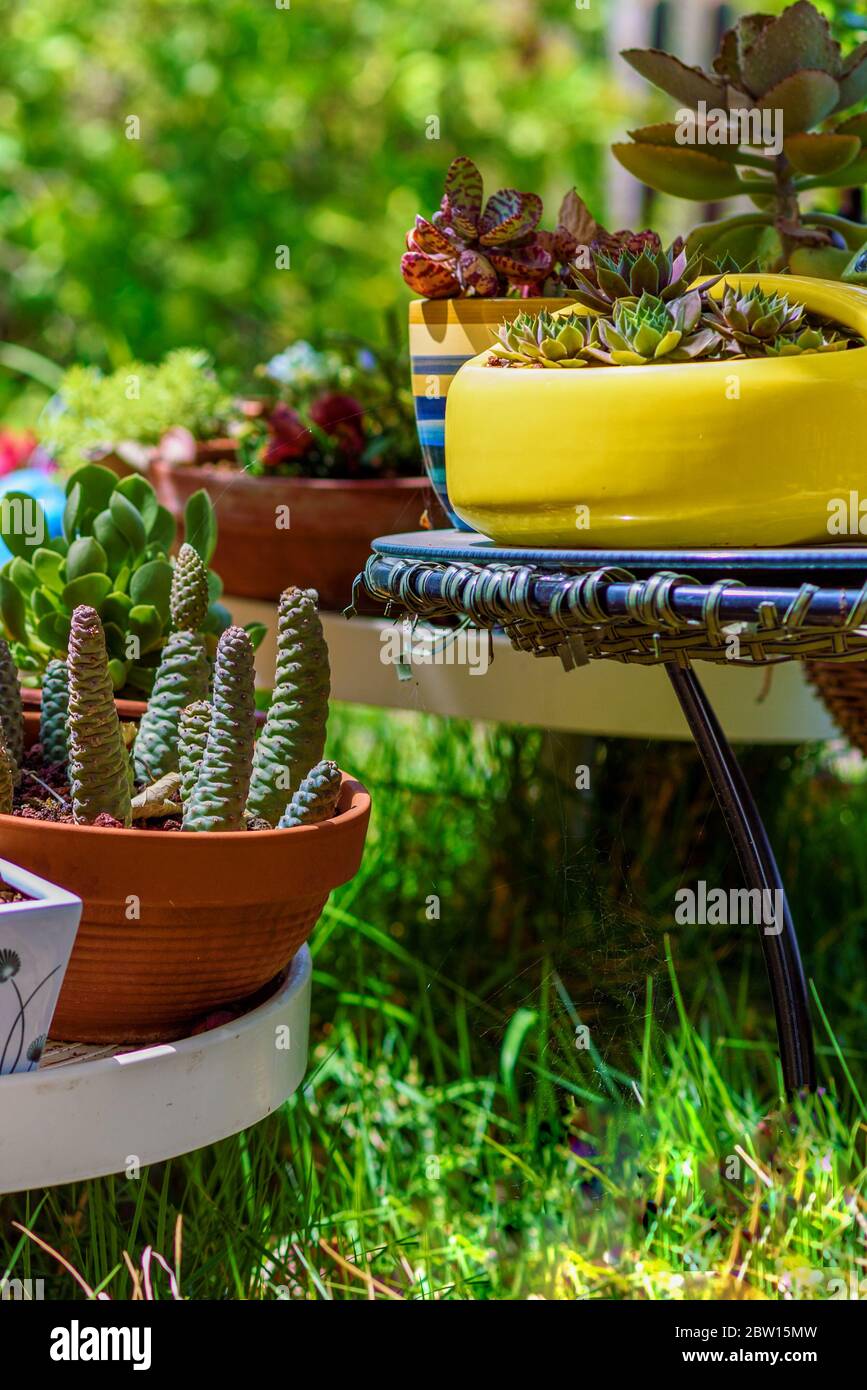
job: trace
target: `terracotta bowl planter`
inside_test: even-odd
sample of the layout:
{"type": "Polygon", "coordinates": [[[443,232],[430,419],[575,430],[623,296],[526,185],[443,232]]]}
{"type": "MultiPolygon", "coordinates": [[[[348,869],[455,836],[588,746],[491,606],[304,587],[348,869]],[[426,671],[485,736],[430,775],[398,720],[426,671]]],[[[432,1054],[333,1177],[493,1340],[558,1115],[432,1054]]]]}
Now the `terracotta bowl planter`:
{"type": "MultiPolygon", "coordinates": [[[[132,699],[116,699],[115,704],[119,718],[123,720],[134,720],[140,718],[144,713],[147,707],[146,702],[132,699]]],[[[22,701],[25,711],[40,710],[42,701],[42,688],[28,687],[21,687],[22,701]]]]}
{"type": "MultiPolygon", "coordinates": [[[[78,895],[85,906],[51,1029],[53,1038],[97,1043],[167,1041],[187,1034],[200,1017],[256,993],[284,969],[314,928],[331,890],[355,876],[361,861],[370,809],[370,795],[345,773],[337,815],[331,822],[287,830],[202,834],[73,826],[0,815],[0,855],[78,895]]],[[[27,746],[37,739],[38,715],[25,713],[27,746]]]]}
{"type": "Polygon", "coordinates": [[[151,464],[151,477],[161,504],[179,519],[191,494],[204,486],[213,502],[218,520],[219,538],[212,566],[221,577],[227,594],[256,599],[276,600],[288,584],[317,589],[323,609],[342,609],[350,602],[352,583],[368,558],[371,540],[378,536],[417,529],[422,512],[436,509],[435,492],[426,478],[358,480],[255,477],[220,464],[177,465],[158,458],[151,464]]]}

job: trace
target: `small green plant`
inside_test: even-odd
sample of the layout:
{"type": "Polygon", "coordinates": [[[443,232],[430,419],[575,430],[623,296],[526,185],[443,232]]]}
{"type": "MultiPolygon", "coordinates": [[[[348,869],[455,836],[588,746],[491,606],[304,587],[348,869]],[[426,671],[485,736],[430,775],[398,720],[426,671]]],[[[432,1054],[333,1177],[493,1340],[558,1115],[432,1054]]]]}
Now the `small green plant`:
{"type": "Polygon", "coordinates": [[[587,366],[590,359],[588,349],[592,333],[592,320],[573,313],[555,317],[545,310],[537,315],[521,314],[511,323],[504,323],[497,331],[497,344],[494,350],[499,362],[524,366],[538,365],[544,368],[581,368],[587,366]]]}
{"type": "Polygon", "coordinates": [[[105,634],[98,614],[93,606],[79,605],[72,614],[68,654],[69,708],[68,722],[69,778],[73,801],[73,814],[76,822],[93,824],[100,816],[108,815],[128,827],[132,822],[129,758],[121,732],[109,670],[105,634]]]}
{"type": "Polygon", "coordinates": [[[288,588],[281,597],[278,610],[277,665],[273,694],[264,729],[256,747],[248,805],[251,814],[275,825],[303,777],[323,757],[330,687],[330,671],[328,653],[317,608],[317,596],[314,591],[288,588]]]}
{"type": "Polygon", "coordinates": [[[867,46],[861,44],[845,57],[824,16],[807,0],[800,0],[779,15],[746,14],[724,35],[711,71],[685,65],[676,56],[658,49],[627,49],[622,55],[637,72],[681,104],[677,121],[656,124],[631,131],[632,142],[613,145],[616,158],[646,186],[703,203],[748,194],[756,209],[696,228],[687,241],[688,251],[731,252],[738,262],[756,258],[764,270],[789,267],[794,273],[839,278],[864,239],[864,227],[828,213],[802,210],[800,196],[817,189],[855,187],[867,180],[867,111],[831,123],[867,98],[867,46]]]}
{"type": "Polygon", "coordinates": [[[40,742],[42,746],[44,761],[48,764],[66,764],[68,757],[67,727],[69,700],[68,668],[65,661],[53,659],[47,665],[43,681],[40,715],[40,742]]]}
{"type": "Polygon", "coordinates": [[[170,598],[170,616],[174,628],[163,646],[151,696],[140,724],[135,744],[135,765],[137,777],[142,781],[155,780],[178,769],[178,742],[181,711],[187,706],[208,696],[210,671],[201,629],[208,615],[207,571],[199,555],[188,543],[184,543],[175,562],[170,598]]]}
{"type": "Polygon", "coordinates": [[[212,715],[212,705],[206,700],[198,700],[183,709],[180,716],[178,731],[178,760],[180,776],[180,791],[183,808],[188,806],[197,782],[206,746],[212,715]]]}
{"type": "Polygon", "coordinates": [[[300,825],[320,823],[331,818],[334,814],[340,794],[341,775],[336,763],[327,759],[318,763],[304,778],[292,797],[278,823],[278,828],[289,828],[300,825]]]}
{"type": "Polygon", "coordinates": [[[596,335],[590,351],[602,362],[619,366],[640,365],[664,361],[674,362],[693,361],[711,356],[720,346],[720,336],[702,323],[702,297],[697,289],[670,303],[646,292],[637,300],[623,299],[616,302],[612,319],[597,319],[596,335]]]}
{"type": "Polygon", "coordinates": [[[217,650],[212,701],[212,711],[205,749],[194,788],[184,809],[184,829],[197,831],[235,831],[243,829],[245,807],[251,776],[255,731],[254,653],[248,634],[240,627],[230,627],[221,636],[217,650]]]}
{"type": "MultiPolygon", "coordinates": [[[[149,695],[171,623],[170,604],[173,570],[169,557],[175,538],[175,519],[159,504],[153,487],[138,474],[119,479],[113,471],[94,463],[79,468],[68,478],[62,537],[50,539],[47,523],[39,504],[22,493],[8,493],[0,510],[0,533],[13,555],[0,572],[0,616],[19,668],[38,679],[50,659],[65,657],[73,610],[82,603],[94,607],[101,618],[107,644],[113,690],[139,697],[149,695]]],[[[202,489],[189,498],[184,517],[186,537],[206,567],[216,546],[216,519],[208,494],[202,489]]],[[[231,618],[219,601],[222,584],[213,572],[206,573],[209,605],[201,627],[211,653],[221,632],[231,618]]]]}
{"type": "Polygon", "coordinates": [[[0,638],[0,729],[13,769],[13,774],[16,784],[20,779],[20,770],[23,759],[24,731],[22,702],[16,666],[8,644],[0,638]]]}
{"type": "Polygon", "coordinates": [[[142,446],[154,446],[171,427],[182,426],[200,440],[214,436],[229,410],[229,401],[215,375],[211,358],[202,350],[182,349],[169,353],[159,366],[132,361],[106,376],[93,367],[75,366],[65,373],[56,398],[44,412],[39,425],[39,439],[45,450],[64,467],[75,467],[86,459],[94,460],[115,452],[138,463],[142,446]]]}

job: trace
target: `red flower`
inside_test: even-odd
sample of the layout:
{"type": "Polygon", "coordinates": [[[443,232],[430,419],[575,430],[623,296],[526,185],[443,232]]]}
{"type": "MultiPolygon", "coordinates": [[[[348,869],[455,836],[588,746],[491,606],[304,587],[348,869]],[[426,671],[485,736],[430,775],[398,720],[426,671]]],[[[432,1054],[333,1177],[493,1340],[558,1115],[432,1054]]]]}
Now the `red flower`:
{"type": "Polygon", "coordinates": [[[345,455],[356,457],[362,453],[365,445],[365,438],[363,425],[364,407],[356,398],[344,393],[330,391],[318,396],[310,406],[310,416],[314,423],[336,441],[345,455]]]}
{"type": "Polygon", "coordinates": [[[5,475],[17,469],[26,465],[37,443],[35,435],[29,431],[17,432],[3,429],[0,433],[0,475],[5,475]]]}
{"type": "Polygon", "coordinates": [[[271,438],[263,456],[264,467],[275,467],[284,462],[301,459],[309,451],[312,441],[311,433],[297,412],[284,403],[277,403],[268,416],[268,427],[271,438]]]}

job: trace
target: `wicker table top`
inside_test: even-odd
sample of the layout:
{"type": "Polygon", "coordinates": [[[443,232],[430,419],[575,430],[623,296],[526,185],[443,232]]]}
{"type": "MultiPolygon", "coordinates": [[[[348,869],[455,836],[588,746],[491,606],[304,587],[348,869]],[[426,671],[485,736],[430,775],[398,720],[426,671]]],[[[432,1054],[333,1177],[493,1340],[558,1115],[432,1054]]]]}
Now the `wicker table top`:
{"type": "Polygon", "coordinates": [[[707,551],[604,551],[501,548],[472,532],[432,531],[379,538],[356,588],[385,604],[387,611],[414,618],[457,619],[465,626],[503,629],[516,649],[538,656],[558,655],[567,669],[595,658],[642,664],[675,663],[683,668],[698,660],[739,665],[767,665],[794,659],[847,662],[867,660],[867,547],[833,546],[788,549],[707,551]]]}

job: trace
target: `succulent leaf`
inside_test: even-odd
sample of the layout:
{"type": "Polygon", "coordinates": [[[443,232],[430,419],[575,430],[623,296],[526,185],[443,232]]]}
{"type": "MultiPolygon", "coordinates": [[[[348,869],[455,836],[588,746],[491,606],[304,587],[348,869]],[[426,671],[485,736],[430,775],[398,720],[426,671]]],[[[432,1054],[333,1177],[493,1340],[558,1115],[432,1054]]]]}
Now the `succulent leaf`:
{"type": "Polygon", "coordinates": [[[281,597],[278,608],[277,661],[274,690],[264,729],[256,746],[248,806],[250,813],[275,825],[306,772],[320,760],[324,749],[330,679],[328,652],[318,613],[318,597],[314,591],[288,588],[281,597]]]}
{"type": "Polygon", "coordinates": [[[253,648],[247,633],[239,627],[230,627],[222,635],[218,645],[215,665],[211,720],[205,749],[195,787],[184,808],[183,829],[202,832],[242,830],[244,823],[244,807],[249,788],[255,732],[255,685],[253,648]]]}
{"type": "Polygon", "coordinates": [[[68,656],[69,716],[68,720],[69,774],[75,820],[80,823],[92,823],[102,814],[108,814],[127,826],[131,823],[131,806],[129,760],[124,743],[116,710],[102,626],[98,615],[93,607],[81,606],[72,614],[68,656]]]}
{"type": "Polygon", "coordinates": [[[185,542],[181,547],[175,562],[170,595],[170,613],[175,629],[199,632],[203,629],[207,616],[209,601],[207,569],[195,549],[185,542]]]}
{"type": "Polygon", "coordinates": [[[341,772],[334,761],[323,760],[318,763],[304,778],[283,813],[278,824],[278,828],[290,828],[301,825],[320,823],[331,818],[335,812],[341,789],[341,772]]]}
{"type": "Polygon", "coordinates": [[[652,48],[647,50],[635,49],[622,50],[621,56],[644,78],[683,104],[696,107],[700,101],[706,101],[709,106],[719,105],[724,91],[724,84],[720,78],[706,73],[700,68],[688,66],[675,56],[662,50],[652,48]]]}
{"type": "Polygon", "coordinates": [[[67,663],[53,658],[46,668],[43,679],[40,715],[40,741],[43,752],[43,760],[48,764],[65,764],[68,759],[67,723],[69,708],[69,689],[67,663]]]}
{"type": "Polygon", "coordinates": [[[614,155],[623,166],[643,183],[659,191],[681,197],[704,201],[729,197],[741,191],[741,181],[736,170],[724,160],[689,146],[671,147],[659,145],[625,143],[612,145],[614,155]]]}

